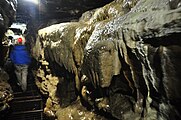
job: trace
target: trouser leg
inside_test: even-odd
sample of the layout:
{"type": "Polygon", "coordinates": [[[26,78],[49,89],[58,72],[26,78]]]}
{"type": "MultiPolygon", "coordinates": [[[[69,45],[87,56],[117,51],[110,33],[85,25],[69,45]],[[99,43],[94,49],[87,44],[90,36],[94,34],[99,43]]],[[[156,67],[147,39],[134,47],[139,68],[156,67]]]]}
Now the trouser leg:
{"type": "Polygon", "coordinates": [[[22,70],[22,90],[25,91],[26,91],[27,87],[27,83],[28,69],[28,65],[23,65],[22,70]]]}
{"type": "Polygon", "coordinates": [[[21,87],[24,92],[26,91],[27,87],[27,83],[28,69],[28,65],[15,65],[15,71],[18,81],[19,82],[21,87]]]}
{"type": "Polygon", "coordinates": [[[22,74],[21,70],[22,72],[21,67],[20,65],[15,65],[15,73],[19,84],[22,85],[22,80],[21,82],[22,78],[22,74]]]}

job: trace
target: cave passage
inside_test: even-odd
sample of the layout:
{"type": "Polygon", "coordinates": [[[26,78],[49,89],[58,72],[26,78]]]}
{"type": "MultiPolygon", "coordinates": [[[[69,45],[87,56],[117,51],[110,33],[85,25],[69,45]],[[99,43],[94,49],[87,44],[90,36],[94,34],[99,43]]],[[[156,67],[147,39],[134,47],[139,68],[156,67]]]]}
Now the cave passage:
{"type": "Polygon", "coordinates": [[[13,95],[14,95],[13,99],[9,104],[10,107],[5,110],[0,112],[0,119],[3,120],[48,120],[48,119],[43,112],[44,104],[45,103],[44,101],[45,99],[40,92],[35,84],[35,82],[33,76],[29,70],[29,72],[27,82],[27,89],[24,93],[21,88],[21,87],[17,85],[16,78],[12,67],[11,72],[10,74],[9,72],[10,78],[8,81],[8,82],[11,86],[13,91],[13,95]]]}
{"type": "Polygon", "coordinates": [[[181,61],[181,0],[37,0],[37,2],[31,2],[34,0],[0,0],[0,120],[100,120],[140,120],[144,119],[151,120],[181,120],[181,61]],[[13,65],[10,60],[9,54],[11,50],[11,46],[15,46],[20,41],[26,40],[27,49],[31,54],[32,62],[29,67],[28,76],[28,87],[24,93],[18,85],[13,65]],[[22,27],[17,29],[17,25],[22,27]]]}

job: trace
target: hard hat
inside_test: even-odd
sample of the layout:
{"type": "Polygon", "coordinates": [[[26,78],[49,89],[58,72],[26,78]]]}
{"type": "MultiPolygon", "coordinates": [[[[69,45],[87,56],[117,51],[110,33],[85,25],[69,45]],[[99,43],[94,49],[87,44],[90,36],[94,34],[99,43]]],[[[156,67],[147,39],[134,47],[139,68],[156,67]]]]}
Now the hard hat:
{"type": "Polygon", "coordinates": [[[23,40],[20,36],[18,39],[18,43],[22,43],[23,41],[23,40]]]}

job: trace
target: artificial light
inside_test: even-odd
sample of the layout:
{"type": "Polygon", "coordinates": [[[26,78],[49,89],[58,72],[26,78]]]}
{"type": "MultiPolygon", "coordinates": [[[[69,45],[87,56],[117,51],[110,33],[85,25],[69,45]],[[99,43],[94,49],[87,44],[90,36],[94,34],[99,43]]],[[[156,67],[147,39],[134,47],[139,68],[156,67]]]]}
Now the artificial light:
{"type": "Polygon", "coordinates": [[[39,0],[24,0],[35,4],[38,4],[39,2],[39,0]]]}

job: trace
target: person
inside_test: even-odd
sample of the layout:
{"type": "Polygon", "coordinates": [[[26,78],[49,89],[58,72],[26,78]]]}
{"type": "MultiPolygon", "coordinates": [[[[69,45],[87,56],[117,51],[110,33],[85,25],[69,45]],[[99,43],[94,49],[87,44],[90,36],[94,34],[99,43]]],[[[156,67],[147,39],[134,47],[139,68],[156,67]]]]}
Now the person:
{"type": "Polygon", "coordinates": [[[10,53],[10,58],[12,62],[13,63],[15,68],[15,73],[18,81],[17,85],[18,84],[22,89],[24,93],[27,89],[27,83],[28,69],[29,65],[31,62],[31,58],[29,53],[25,45],[25,39],[22,38],[24,37],[21,37],[17,39],[17,43],[14,46],[11,52],[10,53]]]}

